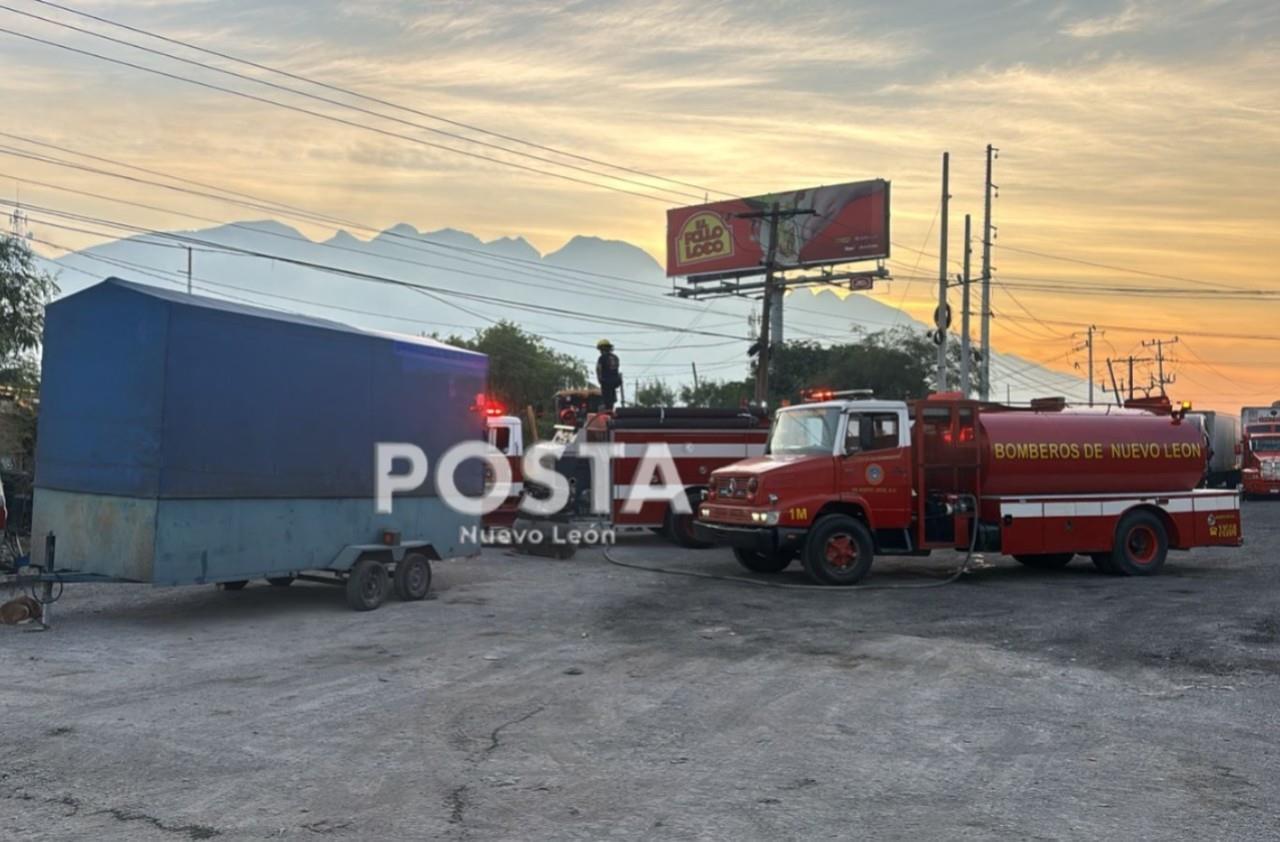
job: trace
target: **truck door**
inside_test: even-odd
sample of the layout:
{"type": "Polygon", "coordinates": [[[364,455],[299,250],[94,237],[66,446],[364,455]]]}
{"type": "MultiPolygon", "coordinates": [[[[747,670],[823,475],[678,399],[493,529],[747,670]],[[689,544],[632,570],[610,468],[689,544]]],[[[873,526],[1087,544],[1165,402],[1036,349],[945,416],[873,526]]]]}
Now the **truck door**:
{"type": "Polygon", "coordinates": [[[837,468],[842,499],[862,498],[871,506],[871,523],[876,529],[909,527],[911,520],[911,477],[905,412],[887,411],[852,412],[847,419],[843,452],[837,468]]]}

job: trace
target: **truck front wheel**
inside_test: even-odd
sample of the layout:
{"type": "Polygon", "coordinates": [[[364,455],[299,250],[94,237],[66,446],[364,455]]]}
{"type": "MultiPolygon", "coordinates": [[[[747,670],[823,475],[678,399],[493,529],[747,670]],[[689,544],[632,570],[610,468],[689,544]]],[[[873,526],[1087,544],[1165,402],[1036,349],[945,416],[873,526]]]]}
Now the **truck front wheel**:
{"type": "Polygon", "coordinates": [[[1134,576],[1154,575],[1159,572],[1165,563],[1168,547],[1167,533],[1161,519],[1149,511],[1133,511],[1123,517],[1117,527],[1112,551],[1110,555],[1111,566],[1119,575],[1134,576]]]}
{"type": "Polygon", "coordinates": [[[854,585],[865,576],[873,561],[874,545],[870,531],[861,521],[849,516],[836,514],[822,517],[809,533],[802,556],[804,568],[809,577],[818,584],[843,586],[854,585]]]}
{"type": "Polygon", "coordinates": [[[733,551],[735,558],[742,567],[749,571],[759,573],[779,573],[786,569],[795,558],[794,552],[778,551],[766,554],[743,548],[735,547],[733,551]]]}

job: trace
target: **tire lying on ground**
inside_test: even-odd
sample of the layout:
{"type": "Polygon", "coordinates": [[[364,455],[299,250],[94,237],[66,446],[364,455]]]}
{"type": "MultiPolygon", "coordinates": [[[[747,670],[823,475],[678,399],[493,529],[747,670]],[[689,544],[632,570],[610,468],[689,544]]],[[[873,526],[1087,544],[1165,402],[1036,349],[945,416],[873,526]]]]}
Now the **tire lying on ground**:
{"type": "Polygon", "coordinates": [[[1040,569],[1058,569],[1066,566],[1074,557],[1074,553],[1055,553],[1051,554],[1017,554],[1013,556],[1016,561],[1027,566],[1040,569]]]}
{"type": "Polygon", "coordinates": [[[796,557],[794,553],[785,551],[766,554],[746,549],[734,547],[733,551],[735,558],[742,567],[749,571],[759,573],[777,573],[786,569],[796,557]]]}

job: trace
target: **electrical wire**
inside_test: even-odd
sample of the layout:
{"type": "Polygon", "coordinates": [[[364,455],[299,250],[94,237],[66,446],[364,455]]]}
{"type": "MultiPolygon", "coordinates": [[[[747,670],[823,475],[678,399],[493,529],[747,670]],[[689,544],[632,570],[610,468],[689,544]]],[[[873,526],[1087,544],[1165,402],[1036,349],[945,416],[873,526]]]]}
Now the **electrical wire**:
{"type": "Polygon", "coordinates": [[[390,108],[536,149],[655,180],[690,188],[708,194],[731,196],[732,194],[712,188],[605,161],[488,129],[362,93],[355,90],[197,45],[193,43],[160,34],[47,0],[31,0],[37,3],[177,46],[271,73],[390,108]]]}

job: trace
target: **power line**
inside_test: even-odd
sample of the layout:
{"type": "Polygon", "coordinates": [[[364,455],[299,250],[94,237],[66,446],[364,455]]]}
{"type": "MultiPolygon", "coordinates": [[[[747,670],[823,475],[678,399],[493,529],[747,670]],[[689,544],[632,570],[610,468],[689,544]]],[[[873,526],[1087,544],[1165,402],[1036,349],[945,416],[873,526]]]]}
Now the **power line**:
{"type": "Polygon", "coordinates": [[[1132,274],[1162,279],[1178,281],[1201,285],[1222,287],[1228,289],[1241,289],[1236,286],[1219,282],[1208,281],[1196,278],[1154,272],[1110,264],[1103,263],[1011,246],[993,241],[992,245],[1007,251],[1036,256],[1044,258],[1132,274]]]}
{"type": "Polygon", "coordinates": [[[559,161],[426,125],[330,98],[191,59],[77,26],[0,4],[0,9],[126,47],[281,91],[439,135],[544,163],[618,181],[651,190],[656,190],[685,198],[700,199],[698,195],[656,186],[623,176],[614,175],[578,165],[559,161]]]}
{"type": "Polygon", "coordinates": [[[513,168],[658,202],[669,205],[671,200],[657,196],[601,183],[563,173],[558,173],[442,144],[394,131],[328,114],[278,100],[164,71],[28,34],[0,27],[1,33],[159,76],[285,109],[313,117],[448,152],[513,168]]]}
{"type": "Polygon", "coordinates": [[[363,100],[454,126],[559,155],[632,174],[697,190],[705,194],[732,195],[716,189],[605,161],[445,117],[296,73],[256,62],[133,26],[47,0],[32,0],[37,3],[164,42],[223,59],[363,100]]]}

